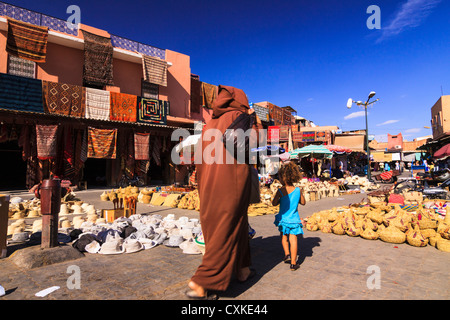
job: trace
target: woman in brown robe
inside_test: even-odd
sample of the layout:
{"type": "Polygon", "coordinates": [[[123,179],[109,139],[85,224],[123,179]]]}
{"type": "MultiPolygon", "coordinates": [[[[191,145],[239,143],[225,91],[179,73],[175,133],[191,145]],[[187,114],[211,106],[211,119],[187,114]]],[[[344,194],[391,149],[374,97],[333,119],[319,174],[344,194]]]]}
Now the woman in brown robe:
{"type": "MultiPolygon", "coordinates": [[[[200,202],[200,220],[205,243],[205,253],[201,264],[189,283],[190,290],[186,293],[189,298],[208,298],[207,290],[223,291],[227,289],[233,274],[237,276],[238,281],[245,281],[255,274],[254,270],[250,269],[251,261],[249,244],[247,211],[249,206],[251,185],[250,171],[251,167],[247,164],[238,164],[235,159],[233,164],[228,164],[225,147],[222,142],[215,144],[214,153],[208,152],[216,139],[211,142],[205,137],[206,130],[217,129],[219,134],[214,138],[219,138],[236,118],[244,112],[251,113],[246,95],[242,90],[227,86],[219,86],[217,97],[213,104],[213,118],[204,126],[202,134],[202,147],[197,150],[202,152],[202,163],[197,165],[197,173],[200,202]],[[214,157],[216,163],[211,163],[209,156],[214,157]]],[[[260,122],[253,129],[261,129],[260,122]]]]}

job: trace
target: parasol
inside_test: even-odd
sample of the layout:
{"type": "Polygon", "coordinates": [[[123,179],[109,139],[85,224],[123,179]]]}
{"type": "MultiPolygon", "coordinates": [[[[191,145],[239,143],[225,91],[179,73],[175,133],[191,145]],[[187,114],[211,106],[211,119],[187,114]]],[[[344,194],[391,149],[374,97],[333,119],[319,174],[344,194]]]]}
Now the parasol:
{"type": "Polygon", "coordinates": [[[434,153],[433,157],[437,159],[442,159],[447,157],[450,156],[450,144],[448,144],[442,147],[434,153]]]}
{"type": "Polygon", "coordinates": [[[393,172],[391,171],[387,171],[382,173],[381,172],[380,177],[384,180],[390,180],[392,178],[393,174],[393,172]]]}
{"type": "Polygon", "coordinates": [[[350,153],[353,151],[349,148],[337,145],[326,145],[323,147],[325,147],[329,150],[333,152],[340,153],[350,153]]]}
{"type": "Polygon", "coordinates": [[[302,148],[296,149],[291,152],[290,153],[290,157],[291,159],[295,159],[299,157],[303,157],[310,156],[314,158],[322,158],[331,159],[333,155],[333,152],[329,150],[322,145],[309,145],[307,146],[302,148]]]}

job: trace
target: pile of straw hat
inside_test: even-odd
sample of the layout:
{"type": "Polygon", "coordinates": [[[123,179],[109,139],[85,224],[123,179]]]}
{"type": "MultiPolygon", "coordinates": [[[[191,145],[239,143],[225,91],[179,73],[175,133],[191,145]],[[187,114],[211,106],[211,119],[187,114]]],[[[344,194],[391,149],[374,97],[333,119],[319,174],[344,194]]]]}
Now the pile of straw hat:
{"type": "Polygon", "coordinates": [[[26,224],[24,219],[19,219],[17,220],[8,226],[7,231],[7,236],[11,236],[15,234],[16,233],[24,232],[26,227],[26,224]]]}
{"type": "Polygon", "coordinates": [[[361,203],[317,212],[306,218],[304,224],[307,231],[321,231],[325,233],[333,233],[339,235],[347,235],[351,237],[361,237],[368,240],[375,240],[379,239],[385,242],[397,244],[406,243],[415,247],[424,247],[428,245],[433,246],[442,251],[450,252],[450,206],[447,207],[447,211],[445,218],[435,212],[434,209],[428,209],[421,206],[415,211],[407,211],[397,204],[389,205],[385,203],[373,204],[361,203]]]}
{"type": "Polygon", "coordinates": [[[11,220],[17,219],[30,218],[36,218],[40,216],[40,199],[24,200],[19,197],[15,197],[10,200],[8,216],[11,220]]]}

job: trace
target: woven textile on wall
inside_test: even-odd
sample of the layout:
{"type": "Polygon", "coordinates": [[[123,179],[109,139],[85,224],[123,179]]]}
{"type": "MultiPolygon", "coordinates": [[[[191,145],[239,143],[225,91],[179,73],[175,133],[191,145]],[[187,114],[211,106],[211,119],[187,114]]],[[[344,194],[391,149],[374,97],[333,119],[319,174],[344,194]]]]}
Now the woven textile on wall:
{"type": "Polygon", "coordinates": [[[86,102],[85,104],[86,95],[85,88],[80,86],[73,85],[62,83],[52,82],[43,80],[42,83],[43,98],[44,106],[44,112],[49,113],[84,118],[85,116],[85,112],[86,102]]]}
{"type": "Polygon", "coordinates": [[[57,141],[58,125],[36,125],[37,156],[39,160],[43,160],[54,159],[57,154],[57,141]]]}
{"type": "Polygon", "coordinates": [[[8,74],[10,74],[23,77],[31,78],[35,78],[36,72],[36,62],[18,57],[13,55],[8,55],[8,64],[7,68],[8,70],[8,74]]]}
{"type": "Polygon", "coordinates": [[[161,137],[157,136],[153,138],[153,140],[151,152],[152,152],[152,157],[155,162],[158,166],[161,166],[161,152],[162,146],[161,141],[161,137]]]}
{"type": "Polygon", "coordinates": [[[212,109],[212,105],[216,97],[217,91],[217,86],[203,82],[202,83],[202,89],[203,103],[203,107],[205,107],[209,109],[212,109]]]}
{"type": "Polygon", "coordinates": [[[46,60],[48,33],[48,28],[38,26],[12,19],[8,19],[8,33],[7,38],[6,51],[11,54],[19,57],[37,62],[45,62],[46,60]]]}
{"type": "Polygon", "coordinates": [[[88,158],[116,159],[116,149],[117,133],[117,129],[100,129],[89,127],[88,130],[88,158]]]}
{"type": "Polygon", "coordinates": [[[143,80],[145,79],[142,79],[141,86],[141,95],[143,98],[154,99],[159,99],[159,86],[156,84],[150,83],[143,80]]]}
{"type": "Polygon", "coordinates": [[[144,98],[140,98],[139,102],[138,113],[138,121],[140,122],[157,124],[161,124],[165,125],[167,122],[167,112],[170,104],[166,101],[149,99],[144,98]]]}
{"type": "Polygon", "coordinates": [[[203,105],[202,88],[202,82],[196,79],[192,78],[191,79],[191,112],[198,113],[200,113],[203,105]]]}
{"type": "Polygon", "coordinates": [[[128,94],[114,92],[110,92],[110,120],[132,122],[136,122],[137,117],[136,112],[137,114],[137,96],[128,94]]]}
{"type": "Polygon", "coordinates": [[[93,34],[87,31],[81,30],[83,34],[85,44],[84,55],[83,79],[85,84],[90,85],[102,86],[107,85],[113,85],[113,47],[111,43],[111,39],[93,34]]]}
{"type": "Polygon", "coordinates": [[[0,73],[0,109],[8,109],[18,111],[22,111],[44,113],[42,98],[42,81],[40,80],[27,78],[6,74],[0,73]]]}
{"type": "Polygon", "coordinates": [[[149,151],[150,151],[149,146],[150,148],[150,133],[134,133],[134,144],[135,156],[135,160],[150,160],[149,151]]]}
{"type": "Polygon", "coordinates": [[[105,90],[101,90],[92,88],[86,88],[86,112],[85,117],[89,119],[106,120],[110,120],[110,92],[105,90]]]}
{"type": "Polygon", "coordinates": [[[144,81],[163,86],[167,86],[167,62],[158,58],[145,55],[142,55],[142,61],[143,69],[144,81]]]}

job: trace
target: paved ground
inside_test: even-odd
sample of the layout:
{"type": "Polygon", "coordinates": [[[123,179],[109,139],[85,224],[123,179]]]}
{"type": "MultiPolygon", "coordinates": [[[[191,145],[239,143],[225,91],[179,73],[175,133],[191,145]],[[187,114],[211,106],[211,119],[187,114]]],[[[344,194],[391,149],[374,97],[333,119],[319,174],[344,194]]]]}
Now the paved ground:
{"type": "MultiPolygon", "coordinates": [[[[291,273],[288,265],[281,262],[283,254],[279,235],[273,223],[274,215],[250,217],[250,223],[257,233],[251,244],[253,265],[257,271],[257,276],[244,285],[233,280],[228,290],[220,295],[220,300],[314,300],[337,299],[341,300],[360,299],[431,299],[448,300],[450,296],[450,254],[438,250],[433,247],[417,248],[407,244],[395,245],[378,240],[374,241],[305,230],[305,236],[299,240],[300,270],[291,273]],[[379,289],[369,289],[375,274],[369,270],[379,270],[379,289]]],[[[201,261],[202,255],[186,255],[178,248],[159,247],[135,253],[110,256],[87,254],[83,258],[30,270],[20,268],[8,259],[0,260],[0,284],[8,292],[1,300],[183,300],[188,281],[201,261]],[[68,268],[73,265],[79,266],[81,274],[81,289],[69,289],[66,282],[73,273],[68,273],[68,268]],[[57,285],[60,289],[43,298],[35,298],[35,292],[57,285]]],[[[360,201],[364,196],[360,194],[323,199],[300,208],[301,217],[305,217],[317,211],[360,201]]],[[[156,212],[164,216],[172,212],[178,217],[198,218],[198,212],[138,204],[138,213],[156,212]]],[[[101,191],[78,191],[77,196],[99,208],[112,208],[112,202],[100,202],[101,191]]]]}

